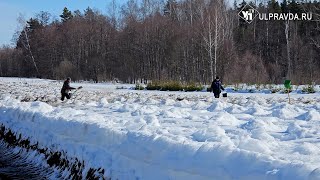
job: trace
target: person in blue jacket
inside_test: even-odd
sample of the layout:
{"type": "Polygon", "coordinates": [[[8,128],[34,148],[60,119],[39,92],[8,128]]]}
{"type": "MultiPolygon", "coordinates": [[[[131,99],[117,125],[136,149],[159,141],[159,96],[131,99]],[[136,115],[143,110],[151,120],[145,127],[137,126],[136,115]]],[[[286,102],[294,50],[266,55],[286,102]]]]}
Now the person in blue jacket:
{"type": "Polygon", "coordinates": [[[211,90],[214,94],[215,98],[219,98],[221,91],[222,90],[224,90],[223,85],[222,87],[221,82],[218,76],[217,75],[216,79],[214,79],[211,85],[211,90]]]}

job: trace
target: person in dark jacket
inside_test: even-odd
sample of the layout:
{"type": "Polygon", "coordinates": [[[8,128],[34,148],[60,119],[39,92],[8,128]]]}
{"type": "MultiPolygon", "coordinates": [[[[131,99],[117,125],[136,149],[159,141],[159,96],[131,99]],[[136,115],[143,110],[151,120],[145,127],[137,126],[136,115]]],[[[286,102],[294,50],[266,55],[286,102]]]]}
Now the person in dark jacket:
{"type": "Polygon", "coordinates": [[[61,100],[64,101],[65,97],[68,99],[72,98],[71,97],[70,90],[77,89],[79,89],[83,87],[81,86],[77,88],[71,87],[70,85],[71,79],[69,76],[64,82],[63,86],[61,90],[61,100]]]}
{"type": "Polygon", "coordinates": [[[214,94],[215,98],[219,98],[221,91],[221,90],[225,90],[224,89],[221,84],[221,82],[218,76],[217,75],[216,79],[214,79],[211,85],[211,90],[214,94]]]}

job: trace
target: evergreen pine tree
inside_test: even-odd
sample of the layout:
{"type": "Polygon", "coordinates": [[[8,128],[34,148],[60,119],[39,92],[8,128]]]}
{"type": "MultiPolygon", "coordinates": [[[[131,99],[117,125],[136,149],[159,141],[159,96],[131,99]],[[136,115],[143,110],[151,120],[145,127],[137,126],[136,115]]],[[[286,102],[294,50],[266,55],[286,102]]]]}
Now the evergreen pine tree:
{"type": "Polygon", "coordinates": [[[62,22],[65,22],[73,18],[73,16],[71,11],[67,9],[67,8],[66,6],[63,10],[63,12],[60,16],[62,20],[62,22]]]}

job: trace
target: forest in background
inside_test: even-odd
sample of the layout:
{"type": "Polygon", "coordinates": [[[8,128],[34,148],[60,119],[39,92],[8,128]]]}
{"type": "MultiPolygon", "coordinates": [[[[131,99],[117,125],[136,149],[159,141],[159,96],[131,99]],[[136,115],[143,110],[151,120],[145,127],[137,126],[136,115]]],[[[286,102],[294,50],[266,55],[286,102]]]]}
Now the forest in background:
{"type": "Polygon", "coordinates": [[[114,0],[110,5],[107,14],[103,14],[99,11],[88,7],[85,11],[76,10],[72,12],[65,7],[58,19],[49,13],[42,11],[30,19],[24,20],[23,16],[18,17],[21,28],[14,36],[16,47],[4,46],[0,48],[0,76],[37,77],[55,79],[63,79],[68,76],[75,80],[92,80],[97,82],[115,80],[132,83],[152,81],[176,81],[188,83],[193,82],[204,84],[209,84],[216,75],[220,76],[224,83],[282,83],[284,79],[290,79],[296,84],[320,83],[320,1],[314,1],[257,1],[248,3],[260,12],[288,12],[292,13],[311,12],[313,16],[313,21],[263,21],[255,19],[250,25],[238,16],[239,11],[245,6],[246,2],[235,2],[232,6],[223,0],[168,0],[164,1],[154,0],[129,0],[124,6],[118,7],[114,0]]]}

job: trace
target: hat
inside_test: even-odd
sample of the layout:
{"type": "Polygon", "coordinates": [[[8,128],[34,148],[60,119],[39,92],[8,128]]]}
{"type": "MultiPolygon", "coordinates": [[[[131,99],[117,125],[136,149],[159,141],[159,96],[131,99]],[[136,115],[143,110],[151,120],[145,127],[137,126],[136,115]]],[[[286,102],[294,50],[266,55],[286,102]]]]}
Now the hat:
{"type": "Polygon", "coordinates": [[[71,81],[71,78],[69,77],[66,79],[69,81],[71,81]]]}
{"type": "Polygon", "coordinates": [[[216,76],[216,79],[220,79],[219,76],[216,76]]]}

